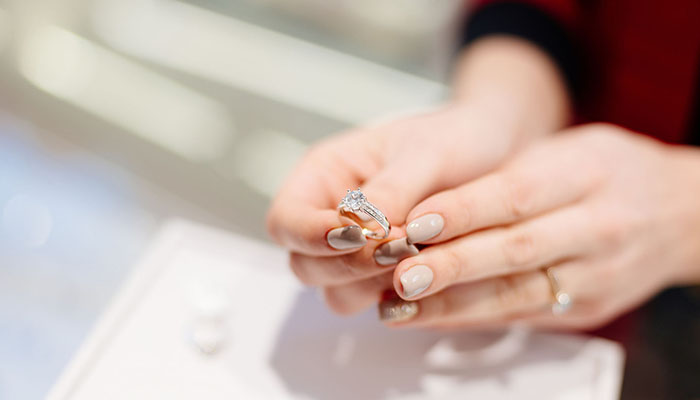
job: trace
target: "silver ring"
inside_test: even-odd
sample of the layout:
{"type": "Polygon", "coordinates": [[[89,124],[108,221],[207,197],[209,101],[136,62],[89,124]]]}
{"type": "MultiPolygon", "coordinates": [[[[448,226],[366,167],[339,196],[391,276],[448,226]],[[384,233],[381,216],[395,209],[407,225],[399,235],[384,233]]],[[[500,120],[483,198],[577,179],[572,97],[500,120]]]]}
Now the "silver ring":
{"type": "Polygon", "coordinates": [[[554,315],[561,315],[567,312],[571,308],[573,301],[569,294],[561,289],[559,282],[553,270],[553,267],[548,267],[544,271],[549,281],[553,298],[553,302],[551,306],[551,310],[554,315]]]}
{"type": "Polygon", "coordinates": [[[348,188],[346,196],[339,202],[338,209],[342,215],[353,216],[362,219],[358,213],[363,213],[375,220],[380,225],[383,230],[383,234],[374,231],[363,227],[363,233],[367,238],[379,240],[385,239],[389,234],[391,227],[389,222],[385,215],[375,206],[369,202],[359,188],[353,191],[348,188]]]}

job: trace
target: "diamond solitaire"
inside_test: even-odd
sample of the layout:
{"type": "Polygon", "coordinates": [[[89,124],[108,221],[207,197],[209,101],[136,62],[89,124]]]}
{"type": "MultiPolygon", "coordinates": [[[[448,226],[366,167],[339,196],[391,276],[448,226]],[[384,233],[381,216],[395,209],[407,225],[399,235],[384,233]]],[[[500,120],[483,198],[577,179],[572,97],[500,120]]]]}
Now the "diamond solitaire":
{"type": "Polygon", "coordinates": [[[359,211],[362,206],[366,204],[366,198],[359,188],[357,190],[351,191],[348,189],[346,196],[342,199],[341,203],[349,208],[354,211],[359,211]]]}
{"type": "Polygon", "coordinates": [[[381,227],[384,232],[381,234],[363,227],[363,234],[368,238],[380,240],[386,238],[389,234],[390,228],[390,224],[388,220],[381,211],[369,202],[359,188],[356,190],[347,190],[347,194],[345,196],[340,202],[338,208],[342,215],[353,214],[359,218],[358,213],[363,213],[374,219],[381,227]]]}

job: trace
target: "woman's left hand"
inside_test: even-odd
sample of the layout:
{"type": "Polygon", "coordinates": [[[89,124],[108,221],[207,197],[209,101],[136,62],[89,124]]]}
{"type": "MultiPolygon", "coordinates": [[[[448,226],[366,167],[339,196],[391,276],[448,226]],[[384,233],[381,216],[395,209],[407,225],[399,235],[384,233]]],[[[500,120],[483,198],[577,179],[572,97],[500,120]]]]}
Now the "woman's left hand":
{"type": "Polygon", "coordinates": [[[580,329],[593,328],[638,305],[666,286],[700,281],[700,158],[700,152],[683,147],[668,146],[614,126],[595,124],[572,129],[528,149],[499,170],[459,187],[433,195],[416,206],[407,217],[409,240],[430,245],[416,256],[405,259],[396,267],[393,286],[403,299],[413,301],[408,308],[402,300],[389,300],[380,304],[380,313],[387,322],[404,326],[445,327],[479,327],[503,325],[518,320],[549,328],[580,329]],[[562,315],[552,315],[553,292],[544,268],[551,268],[561,287],[572,299],[572,307],[562,315]]]}

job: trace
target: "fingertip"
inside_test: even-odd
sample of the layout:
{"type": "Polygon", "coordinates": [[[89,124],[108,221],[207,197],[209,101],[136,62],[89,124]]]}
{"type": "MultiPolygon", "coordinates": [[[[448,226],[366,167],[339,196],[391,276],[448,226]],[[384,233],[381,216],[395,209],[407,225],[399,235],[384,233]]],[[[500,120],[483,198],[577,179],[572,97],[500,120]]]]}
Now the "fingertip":
{"type": "Polygon", "coordinates": [[[391,327],[395,327],[411,321],[419,314],[420,308],[418,302],[404,300],[396,295],[394,296],[383,300],[377,305],[379,319],[386,325],[391,327]]]}
{"type": "Polygon", "coordinates": [[[292,214],[285,214],[281,217],[274,217],[270,229],[271,233],[277,242],[293,251],[312,256],[338,255],[355,252],[362,248],[367,243],[367,239],[361,234],[361,228],[348,218],[341,216],[334,210],[323,210],[312,209],[292,214]]]}
{"type": "Polygon", "coordinates": [[[373,255],[375,262],[381,266],[388,266],[396,264],[409,257],[415,256],[419,253],[418,248],[407,241],[405,236],[385,242],[376,248],[373,255]]]}
{"type": "Polygon", "coordinates": [[[364,234],[362,228],[358,225],[349,225],[345,226],[330,229],[326,234],[326,243],[332,248],[336,250],[356,250],[364,247],[367,243],[367,239],[364,234]]]}
{"type": "Polygon", "coordinates": [[[406,300],[416,300],[424,297],[430,294],[430,289],[433,284],[435,276],[433,269],[427,264],[416,263],[401,270],[396,270],[394,278],[394,284],[400,297],[406,300]]]}
{"type": "Polygon", "coordinates": [[[409,220],[406,229],[407,238],[410,243],[425,243],[433,240],[441,234],[445,226],[445,218],[440,213],[434,212],[430,212],[413,219],[409,220]]]}

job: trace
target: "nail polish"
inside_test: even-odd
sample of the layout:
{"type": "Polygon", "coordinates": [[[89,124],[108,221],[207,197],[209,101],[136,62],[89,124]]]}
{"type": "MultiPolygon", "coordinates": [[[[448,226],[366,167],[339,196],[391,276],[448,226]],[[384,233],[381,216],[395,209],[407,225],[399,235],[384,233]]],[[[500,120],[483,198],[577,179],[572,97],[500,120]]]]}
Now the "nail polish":
{"type": "Polygon", "coordinates": [[[441,215],[433,213],[434,214],[427,214],[415,219],[408,224],[406,230],[407,236],[410,243],[420,243],[436,236],[441,232],[444,226],[444,220],[441,215]]]}
{"type": "Polygon", "coordinates": [[[418,315],[419,307],[417,302],[411,302],[403,300],[397,297],[384,300],[378,305],[379,317],[382,322],[400,322],[409,320],[418,315]]]}
{"type": "Polygon", "coordinates": [[[429,287],[433,280],[433,270],[426,265],[415,265],[407,270],[399,277],[402,285],[404,297],[413,297],[423,292],[429,287]]]}
{"type": "Polygon", "coordinates": [[[418,249],[413,245],[408,243],[406,237],[397,239],[384,243],[375,250],[374,257],[376,262],[381,265],[393,265],[404,259],[418,254],[418,249]]]}
{"type": "Polygon", "coordinates": [[[328,232],[326,239],[328,243],[331,247],[339,250],[343,250],[359,248],[363,246],[367,243],[367,239],[363,233],[361,227],[356,225],[350,225],[348,226],[336,228],[328,232]]]}

